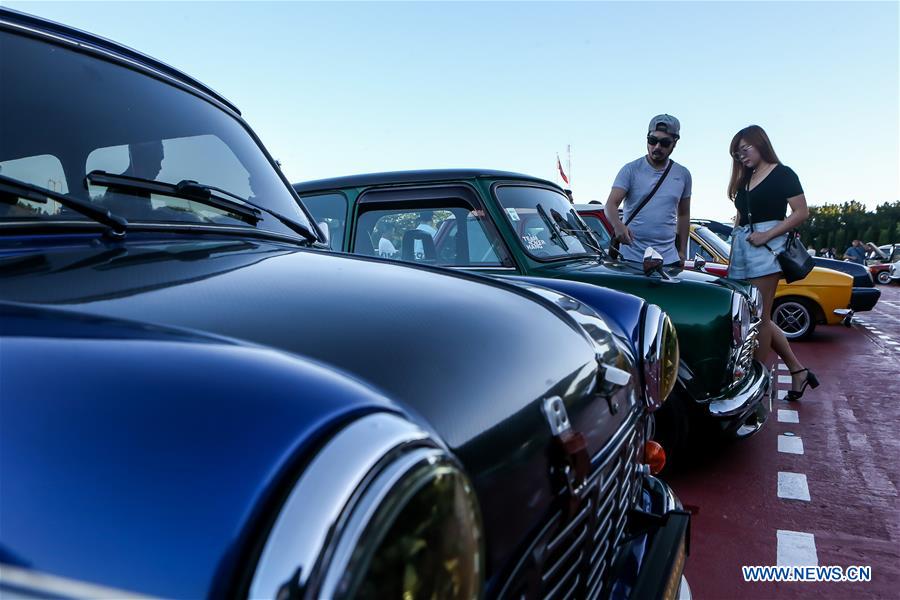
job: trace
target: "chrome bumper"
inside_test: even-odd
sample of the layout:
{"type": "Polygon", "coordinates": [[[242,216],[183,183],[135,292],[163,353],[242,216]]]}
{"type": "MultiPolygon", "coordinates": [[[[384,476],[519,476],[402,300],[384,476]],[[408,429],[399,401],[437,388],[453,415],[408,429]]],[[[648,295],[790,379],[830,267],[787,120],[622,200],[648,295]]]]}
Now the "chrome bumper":
{"type": "Polygon", "coordinates": [[[740,438],[747,437],[759,431],[766,419],[771,408],[766,401],[771,384],[770,374],[763,364],[754,359],[752,371],[744,384],[735,390],[727,397],[711,400],[707,405],[708,412],[711,417],[719,422],[725,433],[740,438]]]}

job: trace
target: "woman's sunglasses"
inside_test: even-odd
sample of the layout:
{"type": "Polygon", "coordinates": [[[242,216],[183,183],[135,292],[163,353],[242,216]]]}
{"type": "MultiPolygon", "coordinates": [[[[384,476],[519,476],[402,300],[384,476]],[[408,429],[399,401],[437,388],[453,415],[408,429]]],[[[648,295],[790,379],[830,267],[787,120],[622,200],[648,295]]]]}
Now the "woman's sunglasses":
{"type": "Polygon", "coordinates": [[[750,150],[753,149],[753,146],[748,144],[741,147],[735,152],[732,153],[733,158],[738,161],[747,156],[750,150]]]}
{"type": "Polygon", "coordinates": [[[669,148],[675,141],[671,138],[657,138],[651,135],[647,137],[647,141],[648,145],[653,146],[659,144],[663,148],[669,148]]]}

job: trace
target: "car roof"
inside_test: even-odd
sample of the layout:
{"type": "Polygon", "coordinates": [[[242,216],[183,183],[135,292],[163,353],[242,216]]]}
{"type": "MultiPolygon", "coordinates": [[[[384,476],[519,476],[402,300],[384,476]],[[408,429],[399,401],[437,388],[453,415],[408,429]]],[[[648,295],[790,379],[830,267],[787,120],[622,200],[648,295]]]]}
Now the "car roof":
{"type": "Polygon", "coordinates": [[[181,71],[167,64],[121,44],[91,33],[12,9],[0,7],[0,28],[58,43],[63,42],[77,50],[98,52],[104,59],[112,59],[127,66],[139,66],[173,80],[213,99],[238,115],[241,113],[237,107],[213,89],[181,71]]]}
{"type": "Polygon", "coordinates": [[[543,179],[519,173],[498,170],[466,168],[456,169],[434,169],[399,171],[393,171],[352,175],[293,183],[293,187],[299,193],[306,193],[339,188],[362,187],[381,185],[434,182],[481,178],[490,179],[512,179],[528,181],[548,185],[562,191],[558,185],[543,179]]]}

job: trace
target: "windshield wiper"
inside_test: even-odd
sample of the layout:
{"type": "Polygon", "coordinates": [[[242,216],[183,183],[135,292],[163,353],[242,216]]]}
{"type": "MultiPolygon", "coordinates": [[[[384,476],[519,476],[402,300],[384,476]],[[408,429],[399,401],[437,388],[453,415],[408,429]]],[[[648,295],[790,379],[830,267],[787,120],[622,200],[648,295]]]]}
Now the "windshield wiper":
{"type": "Polygon", "coordinates": [[[557,226],[550,218],[541,204],[536,204],[536,210],[549,229],[550,237],[551,241],[556,238],[558,245],[568,252],[569,248],[565,241],[563,239],[560,231],[557,226]]]}
{"type": "Polygon", "coordinates": [[[94,170],[87,174],[85,178],[87,183],[107,187],[107,188],[158,194],[199,202],[211,207],[236,215],[239,219],[255,227],[262,218],[261,214],[265,213],[275,218],[309,242],[314,243],[319,241],[318,236],[304,225],[278,213],[216,186],[199,183],[193,180],[182,180],[175,184],[130,176],[110,174],[104,171],[94,170]]]}
{"type": "Polygon", "coordinates": [[[124,236],[128,227],[128,221],[123,217],[114,214],[107,209],[86,201],[80,200],[49,189],[34,185],[8,176],[0,175],[0,192],[13,195],[34,202],[45,204],[49,200],[54,200],[63,206],[79,213],[109,227],[115,236],[124,236]]]}

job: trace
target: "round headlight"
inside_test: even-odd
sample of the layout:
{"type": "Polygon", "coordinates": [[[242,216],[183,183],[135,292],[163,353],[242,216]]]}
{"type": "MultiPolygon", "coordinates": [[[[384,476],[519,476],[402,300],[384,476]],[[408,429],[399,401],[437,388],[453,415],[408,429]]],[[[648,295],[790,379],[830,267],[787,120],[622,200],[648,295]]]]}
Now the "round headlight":
{"type": "Polygon", "coordinates": [[[363,508],[350,524],[351,531],[363,526],[360,537],[347,536],[335,554],[335,558],[318,596],[330,598],[475,598],[479,596],[482,581],[481,524],[474,493],[467,478],[457,466],[438,450],[411,452],[378,480],[369,494],[378,496],[362,503],[378,504],[374,512],[363,508]],[[383,497],[378,488],[387,492],[383,497]]]}
{"type": "Polygon", "coordinates": [[[415,425],[396,415],[378,413],[362,417],[334,435],[307,465],[281,509],[264,545],[248,593],[249,597],[290,598],[342,598],[409,597],[472,598],[480,596],[483,579],[483,531],[475,492],[459,464],[446,450],[415,425]]]}
{"type": "Polygon", "coordinates": [[[669,317],[657,305],[648,305],[642,333],[642,354],[645,392],[649,410],[653,411],[659,408],[672,391],[677,380],[679,364],[679,349],[676,331],[669,317]]]}

